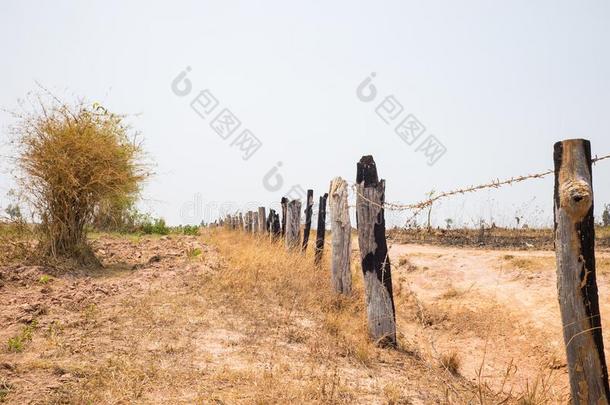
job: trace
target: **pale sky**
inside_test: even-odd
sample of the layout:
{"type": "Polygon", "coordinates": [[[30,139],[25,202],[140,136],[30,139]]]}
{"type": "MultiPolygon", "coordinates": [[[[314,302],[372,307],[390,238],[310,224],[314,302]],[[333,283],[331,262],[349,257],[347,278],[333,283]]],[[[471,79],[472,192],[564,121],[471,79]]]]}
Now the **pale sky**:
{"type": "MultiPolygon", "coordinates": [[[[423,200],[430,189],[439,191],[552,168],[553,142],[576,137],[590,138],[594,155],[610,154],[610,2],[606,1],[308,1],[224,1],[147,1],[1,1],[0,6],[0,34],[3,58],[0,67],[0,108],[16,109],[17,99],[36,89],[36,80],[66,100],[84,97],[117,113],[138,114],[129,121],[145,137],[145,147],[156,164],[156,175],[144,188],[142,208],[175,224],[214,219],[219,205],[238,207],[276,204],[295,185],[314,189],[316,201],[336,175],[354,182],[356,163],[364,154],[373,154],[381,177],[386,178],[386,200],[407,203],[423,200]],[[426,127],[422,136],[410,147],[393,130],[410,113],[426,127]],[[225,140],[210,127],[212,120],[227,107],[242,124],[225,140]],[[446,153],[431,167],[418,147],[432,134],[446,147],[446,153]],[[246,128],[263,144],[247,161],[235,144],[231,145],[246,128]],[[205,89],[219,102],[210,115],[202,119],[191,107],[191,102],[205,89]],[[378,105],[392,94],[404,110],[387,124],[375,111],[378,105]],[[365,103],[357,97],[356,88],[373,72],[377,98],[365,103]],[[172,81],[189,66],[190,94],[178,97],[172,89],[172,81]],[[282,184],[276,192],[263,185],[263,178],[279,161],[282,184]]],[[[517,213],[533,226],[552,223],[552,177],[444,201],[434,212],[435,223],[441,225],[450,217],[458,224],[472,225],[481,219],[511,226],[517,213]]],[[[593,168],[598,217],[610,197],[610,160],[593,168]]],[[[0,206],[8,204],[6,193],[12,187],[5,161],[0,182],[0,206]]],[[[11,117],[0,112],[3,141],[11,117]]],[[[399,224],[403,217],[394,215],[390,221],[399,224]]]]}

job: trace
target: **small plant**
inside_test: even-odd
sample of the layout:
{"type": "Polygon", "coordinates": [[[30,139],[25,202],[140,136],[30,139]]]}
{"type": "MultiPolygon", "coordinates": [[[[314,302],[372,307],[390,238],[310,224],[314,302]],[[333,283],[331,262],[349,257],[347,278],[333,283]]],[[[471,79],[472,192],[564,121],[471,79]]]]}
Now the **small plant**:
{"type": "Polygon", "coordinates": [[[5,212],[8,216],[11,221],[14,222],[23,220],[23,216],[20,208],[19,205],[13,204],[9,204],[5,210],[5,212]]]}
{"type": "Polygon", "coordinates": [[[459,370],[461,363],[458,353],[454,351],[441,355],[439,360],[442,366],[453,375],[459,375],[459,370]]]}
{"type": "Polygon", "coordinates": [[[191,259],[197,258],[202,255],[202,250],[199,248],[192,248],[187,251],[187,256],[190,260],[191,259]]]}
{"type": "Polygon", "coordinates": [[[19,353],[23,351],[24,347],[24,343],[20,335],[8,339],[8,351],[10,352],[19,353]]]}
{"type": "Polygon", "coordinates": [[[182,227],[181,226],[182,234],[186,235],[190,235],[195,236],[199,235],[199,226],[191,225],[186,225],[182,227]]]}
{"type": "Polygon", "coordinates": [[[32,321],[28,326],[24,327],[18,335],[8,339],[8,351],[10,352],[19,353],[23,351],[26,344],[32,340],[32,336],[33,332],[37,325],[36,321],[32,321]]]}
{"type": "Polygon", "coordinates": [[[449,230],[452,228],[453,223],[453,219],[449,218],[447,218],[446,220],[445,218],[446,225],[446,229],[449,230]]]}
{"type": "Polygon", "coordinates": [[[165,221],[163,218],[159,218],[153,219],[148,216],[140,226],[140,231],[145,234],[169,235],[170,231],[169,226],[168,228],[165,221]]]}
{"type": "Polygon", "coordinates": [[[606,204],[604,207],[604,210],[602,214],[602,223],[604,227],[609,227],[610,225],[610,204],[606,204]]]}
{"type": "Polygon", "coordinates": [[[0,379],[0,403],[5,401],[8,395],[12,389],[12,385],[6,380],[4,379],[0,379]]]}
{"type": "Polygon", "coordinates": [[[458,290],[454,286],[450,286],[441,296],[442,299],[450,299],[458,297],[462,295],[462,291],[458,290]]]}
{"type": "Polygon", "coordinates": [[[46,284],[50,282],[53,278],[51,276],[47,275],[43,275],[39,278],[38,282],[41,284],[46,284]]]}
{"type": "Polygon", "coordinates": [[[399,258],[399,267],[406,267],[406,270],[410,272],[413,271],[417,269],[417,266],[413,265],[412,263],[406,255],[404,255],[399,258]]]}

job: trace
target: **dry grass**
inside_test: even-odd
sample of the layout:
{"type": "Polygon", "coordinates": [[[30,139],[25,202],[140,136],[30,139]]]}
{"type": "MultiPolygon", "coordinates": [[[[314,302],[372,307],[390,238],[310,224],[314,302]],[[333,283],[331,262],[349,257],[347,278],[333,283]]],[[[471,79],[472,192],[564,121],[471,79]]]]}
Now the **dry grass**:
{"type": "Polygon", "coordinates": [[[459,355],[456,351],[450,351],[452,352],[442,354],[439,359],[441,366],[454,375],[459,375],[459,371],[461,362],[459,355]]]}
{"type": "Polygon", "coordinates": [[[400,268],[404,268],[407,272],[411,272],[417,270],[417,266],[412,263],[407,255],[404,255],[399,258],[398,265],[400,268]]]}
{"type": "Polygon", "coordinates": [[[503,255],[503,260],[507,262],[511,266],[521,271],[528,272],[546,272],[555,270],[555,257],[532,256],[516,256],[511,254],[503,255]]]}
{"type": "MultiPolygon", "coordinates": [[[[127,263],[97,277],[95,282],[110,292],[119,285],[116,296],[104,296],[102,300],[53,307],[43,316],[21,353],[6,352],[8,363],[16,366],[17,379],[4,380],[0,369],[0,383],[6,383],[6,400],[25,404],[34,397],[44,403],[324,403],[378,403],[397,404],[420,403],[467,403],[476,397],[485,403],[494,394],[488,386],[476,387],[466,376],[471,366],[462,346],[438,342],[440,355],[429,352],[428,335],[447,332],[457,337],[476,336],[481,333],[508,336],[514,329],[490,328],[490,321],[505,315],[496,306],[471,308],[460,304],[464,292],[450,287],[444,300],[432,299],[415,307],[413,295],[398,277],[395,281],[399,343],[398,350],[380,349],[371,343],[367,334],[362,278],[356,256],[353,261],[353,294],[339,297],[330,290],[328,254],[320,267],[314,265],[312,249],[305,254],[285,251],[283,244],[237,232],[204,229],[200,237],[140,238],[97,236],[94,245],[113,254],[113,263],[127,263]],[[136,268],[126,254],[117,259],[113,253],[126,245],[139,260],[136,268]],[[151,255],[159,255],[159,261],[150,262],[151,255]]],[[[81,279],[72,290],[69,279],[60,275],[41,285],[42,272],[31,276],[35,290],[45,289],[77,291],[90,282],[81,279]]],[[[521,397],[545,397],[540,385],[528,387],[521,397]]],[[[516,403],[518,395],[503,394],[508,403],[516,403]]],[[[7,337],[21,333],[21,328],[14,328],[7,337]]],[[[475,291],[464,297],[473,299],[475,291]]]]}
{"type": "MultiPolygon", "coordinates": [[[[329,275],[320,268],[314,266],[311,251],[304,255],[286,251],[281,243],[274,243],[264,238],[245,238],[239,234],[219,231],[214,234],[214,242],[219,249],[220,254],[227,259],[227,264],[222,272],[223,276],[210,285],[217,295],[227,299],[223,302],[233,310],[254,319],[264,317],[261,321],[267,324],[262,327],[290,328],[297,319],[306,318],[326,333],[321,337],[333,339],[334,351],[365,363],[374,350],[374,346],[368,343],[361,276],[354,275],[353,294],[348,297],[335,294],[330,290],[329,275]],[[268,308],[261,312],[261,305],[268,308]]],[[[328,257],[325,257],[326,265],[321,268],[328,268],[328,257]]]]}
{"type": "Polygon", "coordinates": [[[54,258],[65,257],[78,260],[82,264],[99,264],[91,252],[86,242],[87,225],[92,223],[95,213],[106,205],[119,206],[134,200],[149,172],[142,162],[141,143],[124,122],[124,117],[110,113],[100,106],[90,106],[81,101],[71,105],[61,102],[58,98],[47,92],[44,96],[39,96],[30,110],[13,114],[17,122],[11,127],[14,138],[12,143],[16,150],[16,178],[21,194],[26,200],[36,216],[42,236],[41,241],[45,252],[54,258]]]}

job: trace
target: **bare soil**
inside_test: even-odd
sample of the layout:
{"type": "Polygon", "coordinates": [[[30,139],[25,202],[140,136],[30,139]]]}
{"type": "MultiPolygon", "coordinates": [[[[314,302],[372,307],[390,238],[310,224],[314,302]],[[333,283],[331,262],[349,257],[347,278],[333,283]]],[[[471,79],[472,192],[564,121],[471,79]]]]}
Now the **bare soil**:
{"type": "MultiPolygon", "coordinates": [[[[390,246],[400,342],[399,350],[380,349],[359,340],[364,334],[359,266],[354,252],[355,294],[346,301],[336,301],[326,314],[297,297],[310,284],[290,284],[290,274],[311,259],[281,269],[283,248],[256,258],[256,249],[267,248],[265,244],[245,236],[221,238],[207,234],[203,236],[131,237],[105,235],[92,242],[106,268],[93,273],[78,270],[61,274],[50,268],[31,266],[0,267],[0,400],[10,404],[67,403],[396,403],[564,403],[568,400],[567,377],[556,292],[553,253],[547,251],[491,250],[394,243],[390,246]],[[261,271],[246,283],[235,276],[254,267],[261,271]],[[269,286],[274,282],[287,284],[281,294],[269,286]],[[342,328],[356,331],[353,337],[341,334],[342,328]]],[[[601,252],[598,256],[598,279],[601,297],[609,295],[610,254],[601,252]]],[[[610,303],[601,299],[602,321],[606,328],[610,303]]],[[[329,277],[323,268],[318,278],[323,286],[329,277]]]]}

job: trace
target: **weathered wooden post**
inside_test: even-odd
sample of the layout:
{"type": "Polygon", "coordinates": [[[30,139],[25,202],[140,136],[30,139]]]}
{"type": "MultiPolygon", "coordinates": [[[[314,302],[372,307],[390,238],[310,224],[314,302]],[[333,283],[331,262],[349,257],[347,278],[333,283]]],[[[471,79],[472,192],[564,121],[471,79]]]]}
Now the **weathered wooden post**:
{"type": "Polygon", "coordinates": [[[363,156],[357,166],[357,217],[358,237],[362,268],[364,274],[365,292],[369,333],[374,340],[383,346],[396,346],[396,334],[395,311],[392,288],[391,270],[385,233],[385,222],[383,205],[385,201],[385,181],[378,179],[376,165],[372,156],[363,156]]]}
{"type": "Polygon", "coordinates": [[[238,227],[240,231],[243,231],[244,229],[244,221],[242,213],[240,211],[239,216],[239,225],[238,227]]]}
{"type": "Polygon", "coordinates": [[[332,245],[331,262],[331,283],[334,289],[338,293],[347,294],[351,293],[352,282],[351,273],[351,223],[349,214],[347,182],[339,176],[331,181],[329,193],[330,199],[332,245]]]}
{"type": "Polygon", "coordinates": [[[252,213],[251,211],[247,211],[245,215],[245,229],[246,233],[247,233],[251,232],[252,226],[252,213]]]}
{"type": "Polygon", "coordinates": [[[257,232],[261,234],[265,233],[267,228],[266,225],[266,216],[265,211],[266,211],[265,207],[258,207],[258,218],[259,222],[257,232]]]}
{"type": "Polygon", "coordinates": [[[274,210],[273,212],[273,216],[271,224],[271,234],[273,239],[279,239],[281,235],[281,226],[279,214],[277,214],[274,210]]]}
{"type": "Polygon", "coordinates": [[[607,404],[610,399],[610,392],[607,367],[605,359],[596,278],[594,211],[592,181],[591,145],[589,141],[581,139],[573,139],[556,143],[554,147],[555,181],[554,209],[555,215],[555,245],[557,264],[557,278],[559,301],[562,319],[564,340],[566,348],[572,400],[574,404],[607,404]]]}
{"type": "Polygon", "coordinates": [[[316,235],[315,258],[314,260],[315,264],[319,264],[322,258],[324,248],[326,221],[326,207],[328,194],[326,193],[319,198],[319,205],[317,227],[316,235]]]}
{"type": "Polygon", "coordinates": [[[307,190],[307,197],[305,209],[305,222],[303,238],[302,250],[305,252],[307,248],[309,238],[311,229],[311,224],[313,209],[313,190],[307,190]]]}
{"type": "Polygon", "coordinates": [[[259,226],[258,214],[257,210],[252,212],[253,218],[252,233],[256,234],[258,232],[259,226]]]}
{"type": "Polygon", "coordinates": [[[285,236],[286,232],[286,224],[287,208],[288,200],[286,197],[282,197],[281,202],[282,211],[281,224],[281,228],[282,236],[285,236]]]}
{"type": "Polygon", "coordinates": [[[270,235],[273,235],[273,229],[272,231],[273,222],[273,218],[275,214],[275,210],[273,208],[269,208],[269,214],[267,217],[266,225],[267,229],[267,233],[270,235]]]}
{"type": "Polygon", "coordinates": [[[301,205],[302,205],[300,200],[291,200],[287,205],[287,209],[286,232],[285,238],[286,248],[289,250],[294,249],[299,247],[300,241],[300,229],[301,209],[301,205]]]}

